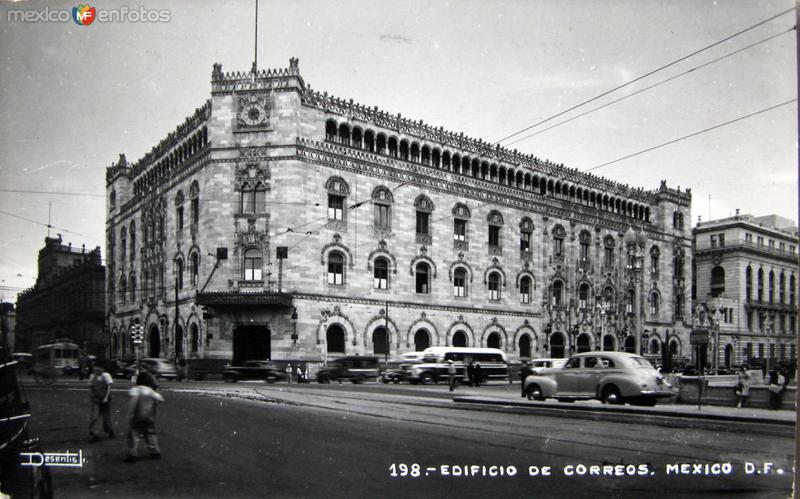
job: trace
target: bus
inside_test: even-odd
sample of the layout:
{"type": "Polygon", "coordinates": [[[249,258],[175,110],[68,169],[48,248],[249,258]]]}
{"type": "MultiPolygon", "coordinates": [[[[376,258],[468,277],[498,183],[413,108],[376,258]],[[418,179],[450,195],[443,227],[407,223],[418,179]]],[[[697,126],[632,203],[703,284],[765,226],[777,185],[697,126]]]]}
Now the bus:
{"type": "Polygon", "coordinates": [[[481,364],[481,373],[482,381],[489,380],[507,380],[509,375],[508,364],[506,356],[502,350],[493,348],[445,347],[429,347],[422,352],[423,356],[421,360],[409,366],[406,371],[406,379],[412,384],[429,384],[447,380],[448,374],[448,361],[452,360],[456,368],[456,378],[464,383],[466,367],[470,362],[476,361],[481,364]]]}
{"type": "Polygon", "coordinates": [[[53,376],[59,373],[67,375],[77,373],[79,369],[79,364],[80,352],[77,345],[66,340],[57,340],[51,344],[43,345],[37,348],[34,355],[34,372],[37,372],[48,375],[53,376]]]}

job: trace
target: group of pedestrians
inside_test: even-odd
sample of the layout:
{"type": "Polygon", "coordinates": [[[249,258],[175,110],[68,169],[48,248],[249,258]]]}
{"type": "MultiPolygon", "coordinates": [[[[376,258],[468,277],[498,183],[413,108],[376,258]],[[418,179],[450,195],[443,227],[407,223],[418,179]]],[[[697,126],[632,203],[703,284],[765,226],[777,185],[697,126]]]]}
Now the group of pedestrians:
{"type": "Polygon", "coordinates": [[[307,383],[309,380],[309,369],[307,364],[304,369],[299,363],[294,370],[291,363],[288,363],[285,368],[285,372],[288,383],[291,384],[294,377],[297,383],[307,383]]]}
{"type": "MultiPolygon", "coordinates": [[[[768,372],[766,380],[768,385],[769,397],[768,409],[773,410],[777,410],[781,408],[783,395],[789,382],[790,377],[790,373],[785,370],[773,369],[768,372]]],[[[752,382],[752,376],[748,364],[743,363],[737,372],[737,382],[735,390],[737,397],[737,408],[741,408],[746,407],[750,394],[750,390],[752,382]]]]}
{"type": "MultiPolygon", "coordinates": [[[[158,391],[158,385],[154,375],[141,365],[135,377],[135,385],[129,391],[129,404],[127,413],[128,429],[126,436],[127,455],[124,462],[135,463],[138,457],[138,449],[142,442],[146,443],[151,458],[158,459],[162,456],[155,427],[155,420],[158,404],[163,402],[164,398],[158,391]]],[[[89,428],[90,440],[94,442],[101,439],[96,429],[102,421],[102,430],[106,433],[108,438],[112,440],[116,436],[111,419],[111,406],[112,398],[111,387],[113,383],[113,378],[99,366],[95,366],[88,381],[91,403],[91,410],[89,428]]]]}
{"type": "MultiPolygon", "coordinates": [[[[480,362],[475,361],[466,362],[463,375],[464,383],[470,386],[479,387],[482,381],[482,375],[480,362]]],[[[453,392],[456,384],[456,374],[457,370],[452,360],[448,360],[448,370],[449,390],[453,392]]]]}

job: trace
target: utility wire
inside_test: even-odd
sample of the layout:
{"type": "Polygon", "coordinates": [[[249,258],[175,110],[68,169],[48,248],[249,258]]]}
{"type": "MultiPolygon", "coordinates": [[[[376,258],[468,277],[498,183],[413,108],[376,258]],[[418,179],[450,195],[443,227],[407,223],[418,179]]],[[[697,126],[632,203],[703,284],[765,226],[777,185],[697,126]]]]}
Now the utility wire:
{"type": "Polygon", "coordinates": [[[604,108],[659,86],[720,61],[778,37],[797,29],[795,25],[792,28],[754,43],[730,53],[690,69],[684,72],[619,98],[604,104],[548,127],[508,143],[507,147],[560,126],[604,108]]]}
{"type": "Polygon", "coordinates": [[[25,221],[46,227],[60,230],[64,232],[88,238],[95,241],[99,240],[92,236],[91,236],[53,225],[41,222],[20,216],[15,214],[0,210],[0,214],[2,214],[25,221]]]}
{"type": "Polygon", "coordinates": [[[31,194],[40,194],[61,195],[78,196],[101,197],[105,197],[105,194],[85,193],[77,192],[55,191],[46,191],[26,190],[4,189],[0,189],[0,192],[14,193],[31,194]]]}
{"type": "Polygon", "coordinates": [[[723,127],[766,112],[770,111],[797,101],[797,98],[745,115],[723,123],[718,124],[713,126],[663,143],[622,157],[584,170],[586,172],[595,170],[614,163],[622,161],[671,144],[723,127]]]}
{"type": "Polygon", "coordinates": [[[540,125],[580,107],[603,97],[615,91],[623,88],[698,54],[732,39],[738,36],[790,12],[795,12],[795,7],[784,11],[725,38],[653,70],[591,98],[567,109],[496,141],[497,145],[498,144],[540,125]]]}

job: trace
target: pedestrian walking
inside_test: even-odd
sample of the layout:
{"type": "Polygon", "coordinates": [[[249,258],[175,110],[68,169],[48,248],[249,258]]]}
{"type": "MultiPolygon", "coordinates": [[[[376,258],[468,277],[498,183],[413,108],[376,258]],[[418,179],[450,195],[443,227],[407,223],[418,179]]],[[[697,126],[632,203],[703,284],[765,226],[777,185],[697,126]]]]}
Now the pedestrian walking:
{"type": "Polygon", "coordinates": [[[778,410],[781,406],[783,390],[785,387],[786,378],[782,374],[775,370],[769,372],[769,410],[778,410]]]}
{"type": "Polygon", "coordinates": [[[308,383],[310,382],[309,372],[309,368],[307,363],[305,366],[304,377],[305,382],[308,383]]]}
{"type": "Polygon", "coordinates": [[[474,368],[475,384],[476,387],[480,387],[482,374],[481,370],[481,366],[479,362],[476,361],[475,364],[474,368]]]}
{"type": "Polygon", "coordinates": [[[139,385],[139,384],[147,386],[154,390],[158,390],[159,386],[157,381],[154,375],[150,371],[144,363],[140,363],[138,373],[135,377],[134,382],[135,384],[139,385]],[[141,383],[138,381],[141,380],[141,383]]]}
{"type": "Polygon", "coordinates": [[[456,368],[452,360],[448,360],[448,368],[449,391],[453,393],[455,386],[456,368]]]}
{"type": "Polygon", "coordinates": [[[467,383],[469,387],[473,386],[474,380],[474,362],[470,361],[467,362],[466,369],[467,383]]]}
{"type": "Polygon", "coordinates": [[[292,366],[291,364],[287,364],[285,371],[288,383],[291,384],[292,382],[292,366]]]}
{"type": "Polygon", "coordinates": [[[88,381],[90,391],[91,403],[91,410],[89,428],[90,437],[92,441],[98,441],[100,436],[94,431],[97,424],[102,418],[102,426],[109,438],[114,438],[115,434],[113,428],[110,417],[111,395],[111,387],[113,380],[109,373],[105,372],[100,366],[96,366],[88,381]]]}
{"type": "Polygon", "coordinates": [[[521,397],[526,397],[525,388],[525,380],[529,375],[533,374],[532,368],[531,368],[529,363],[527,360],[523,362],[520,368],[520,377],[521,393],[521,397]]]}
{"type": "Polygon", "coordinates": [[[751,377],[749,373],[749,367],[746,363],[741,365],[737,374],[737,379],[736,394],[738,398],[737,408],[741,408],[746,407],[750,392],[751,377]]]}
{"type": "Polygon", "coordinates": [[[129,427],[127,436],[128,452],[125,462],[134,463],[138,456],[138,448],[143,439],[146,443],[151,457],[158,460],[161,456],[155,425],[156,405],[164,401],[162,396],[145,383],[145,377],[137,377],[137,385],[130,389],[130,401],[128,413],[129,427]]]}
{"type": "Polygon", "coordinates": [[[300,365],[299,363],[296,369],[297,382],[299,383],[303,383],[304,381],[303,376],[303,372],[300,365]]]}

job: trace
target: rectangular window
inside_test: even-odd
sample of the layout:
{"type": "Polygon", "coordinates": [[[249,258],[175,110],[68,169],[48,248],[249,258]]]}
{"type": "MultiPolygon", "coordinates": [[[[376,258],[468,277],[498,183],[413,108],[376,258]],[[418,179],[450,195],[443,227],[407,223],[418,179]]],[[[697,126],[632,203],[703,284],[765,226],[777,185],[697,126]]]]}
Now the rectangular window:
{"type": "Polygon", "coordinates": [[[459,241],[466,241],[466,227],[467,223],[466,220],[456,219],[454,221],[454,231],[453,236],[454,240],[459,241]]]}
{"type": "Polygon", "coordinates": [[[779,250],[782,252],[786,251],[785,250],[785,243],[781,242],[779,244],[779,250]]]}
{"type": "Polygon", "coordinates": [[[746,315],[747,325],[747,329],[750,331],[754,330],[753,329],[753,312],[751,311],[747,311],[746,315]]]}
{"type": "Polygon", "coordinates": [[[500,226],[489,226],[488,238],[488,242],[489,246],[496,247],[500,247],[500,226]]]}
{"type": "Polygon", "coordinates": [[[793,254],[796,252],[796,247],[793,245],[789,245],[789,252],[793,254]]]}
{"type": "Polygon", "coordinates": [[[344,198],[340,196],[329,194],[328,199],[328,218],[331,220],[343,220],[344,204],[344,198]]]}
{"type": "Polygon", "coordinates": [[[531,232],[521,232],[520,241],[520,252],[531,252],[531,232]]]}
{"type": "Polygon", "coordinates": [[[429,222],[430,214],[426,212],[416,211],[416,233],[422,235],[429,235],[430,231],[429,222]]]}
{"type": "Polygon", "coordinates": [[[390,206],[381,204],[375,204],[375,227],[381,229],[389,229],[389,212],[390,206]]]}
{"type": "Polygon", "coordinates": [[[240,213],[255,213],[255,191],[250,190],[242,191],[240,213]]]}
{"type": "Polygon", "coordinates": [[[752,243],[752,234],[748,233],[746,233],[745,236],[745,241],[751,243],[752,243]]]}
{"type": "Polygon", "coordinates": [[[554,239],[554,256],[562,256],[563,252],[563,240],[561,239],[554,239]]]}
{"type": "Polygon", "coordinates": [[[711,235],[710,238],[710,247],[712,248],[716,248],[717,246],[717,236],[715,235],[711,235]]]}
{"type": "Polygon", "coordinates": [[[374,288],[383,290],[388,289],[388,268],[376,268],[374,275],[374,288]]]}
{"type": "Polygon", "coordinates": [[[719,247],[721,248],[725,247],[725,234],[719,234],[719,247]]]}
{"type": "Polygon", "coordinates": [[[463,276],[458,276],[454,278],[454,297],[462,297],[466,296],[466,291],[465,280],[463,276]]]}
{"type": "Polygon", "coordinates": [[[763,246],[764,244],[764,238],[760,236],[758,237],[757,238],[757,243],[759,246],[763,246]]]}
{"type": "Polygon", "coordinates": [[[758,356],[759,358],[763,358],[765,353],[764,344],[765,343],[759,343],[758,346],[758,356]]]}
{"type": "Polygon", "coordinates": [[[255,190],[255,197],[254,201],[255,205],[254,208],[254,212],[259,214],[266,213],[266,190],[255,190]]]}
{"type": "Polygon", "coordinates": [[[613,267],[614,261],[614,252],[613,248],[606,247],[604,250],[604,265],[607,267],[613,267]]]}
{"type": "Polygon", "coordinates": [[[183,230],[184,226],[184,210],[183,206],[179,206],[176,211],[177,227],[177,229],[179,232],[183,230]]]}
{"type": "Polygon", "coordinates": [[[768,242],[768,246],[770,250],[774,250],[774,240],[769,240],[768,242]]]}
{"type": "Polygon", "coordinates": [[[745,352],[746,360],[748,360],[753,357],[753,343],[751,342],[747,342],[745,352]]]}
{"type": "Polygon", "coordinates": [[[195,198],[191,200],[191,210],[192,224],[196,227],[199,223],[199,198],[195,198]]]}
{"type": "Polygon", "coordinates": [[[520,290],[521,302],[524,304],[529,304],[530,302],[530,290],[528,286],[527,285],[523,285],[520,290]]]}
{"type": "Polygon", "coordinates": [[[582,244],[580,245],[579,254],[580,262],[588,262],[589,258],[589,245],[587,244],[582,244]]]}
{"type": "Polygon", "coordinates": [[[343,285],[343,269],[341,268],[341,264],[329,264],[328,280],[328,284],[337,285],[343,285]]]}

